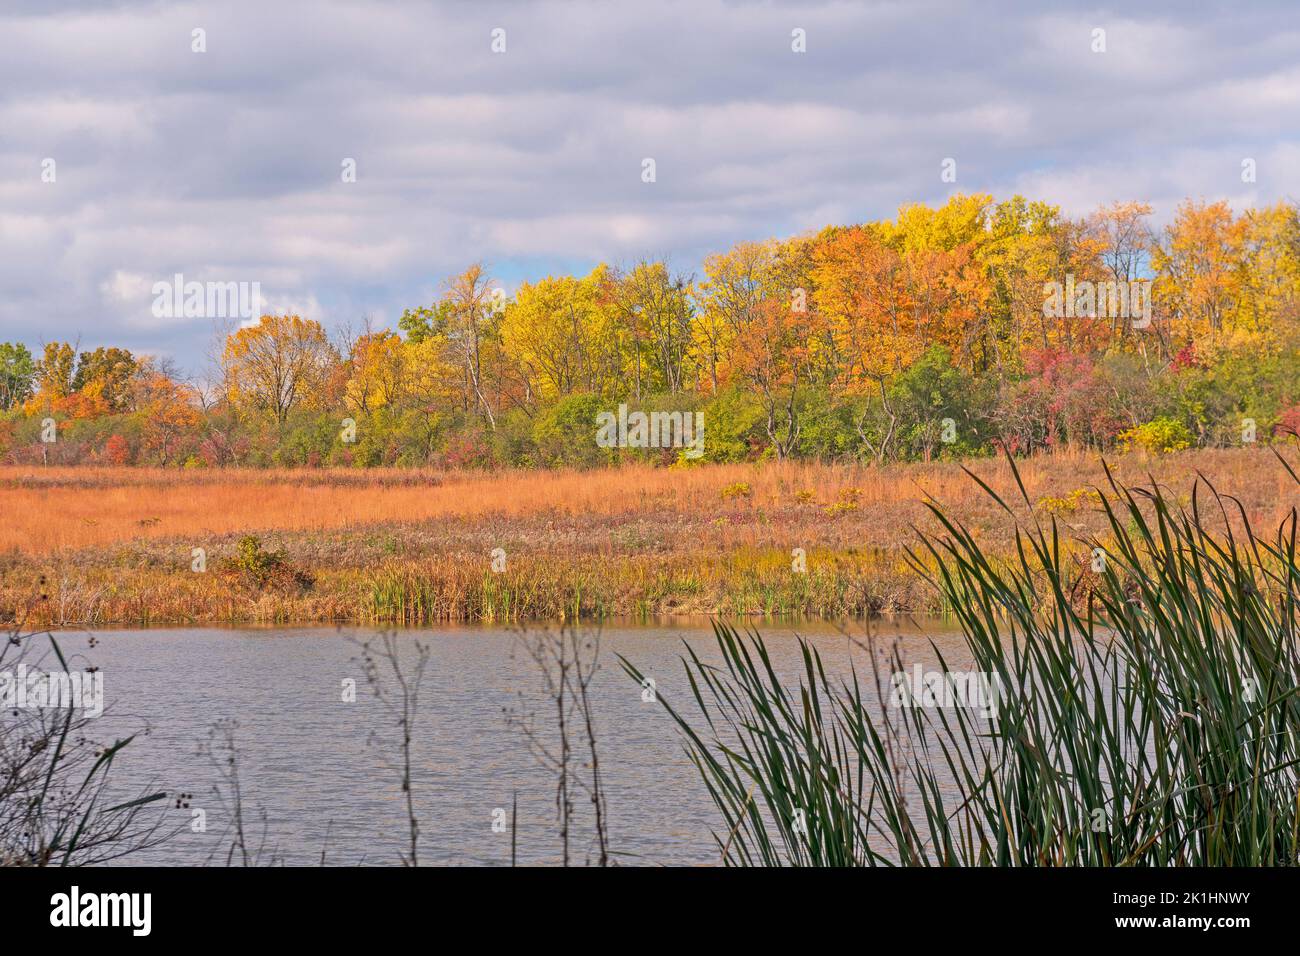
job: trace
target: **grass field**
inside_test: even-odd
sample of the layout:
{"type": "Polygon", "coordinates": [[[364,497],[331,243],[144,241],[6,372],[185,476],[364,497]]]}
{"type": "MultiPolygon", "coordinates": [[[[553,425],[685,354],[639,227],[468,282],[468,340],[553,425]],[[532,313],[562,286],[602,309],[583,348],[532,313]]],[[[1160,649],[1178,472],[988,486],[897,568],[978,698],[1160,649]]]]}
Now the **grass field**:
{"type": "MultiPolygon", "coordinates": [[[[878,611],[943,611],[943,603],[907,570],[903,552],[927,517],[927,495],[968,524],[992,555],[1010,555],[1013,526],[1001,509],[954,462],[871,467],[771,463],[667,469],[631,467],[608,471],[472,473],[397,470],[195,471],[94,468],[0,468],[0,614],[55,624],[332,621],[418,623],[442,620],[553,619],[578,615],[648,616],[683,613],[857,615],[878,611]],[[261,550],[239,560],[239,538],[257,535],[261,550]],[[806,553],[807,573],[793,570],[795,548],[806,553]],[[206,571],[193,571],[195,548],[204,550],[206,571]],[[493,571],[493,549],[504,551],[505,570],[493,571]]],[[[1185,502],[1199,473],[1239,500],[1256,527],[1274,527],[1298,501],[1296,486],[1268,449],[1252,448],[1110,459],[1118,479],[1133,485],[1158,480],[1185,502]]],[[[1056,516],[1066,536],[1100,533],[1104,526],[1088,491],[1105,481],[1100,455],[1062,452],[1019,463],[1037,517],[1056,516]]],[[[981,459],[967,465],[996,491],[1011,493],[1014,480],[1005,460],[981,459]]]]}

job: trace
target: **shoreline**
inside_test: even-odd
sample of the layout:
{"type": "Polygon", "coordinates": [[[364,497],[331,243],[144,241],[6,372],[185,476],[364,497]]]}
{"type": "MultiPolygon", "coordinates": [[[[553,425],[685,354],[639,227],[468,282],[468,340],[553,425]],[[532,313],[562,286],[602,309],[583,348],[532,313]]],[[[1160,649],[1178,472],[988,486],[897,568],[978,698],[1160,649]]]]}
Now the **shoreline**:
{"type": "Polygon", "coordinates": [[[197,574],[179,566],[116,567],[110,564],[70,565],[29,564],[3,573],[6,601],[18,605],[21,578],[36,580],[25,606],[28,623],[41,626],[298,625],[336,624],[413,627],[440,624],[725,618],[835,620],[866,619],[881,613],[942,614],[943,606],[924,602],[925,584],[898,568],[868,576],[860,556],[811,552],[806,573],[793,573],[783,552],[744,552],[686,562],[678,554],[657,559],[637,558],[557,561],[546,555],[519,555],[503,573],[488,571],[489,559],[457,556],[417,560],[390,560],[373,569],[306,566],[299,569],[312,581],[308,586],[273,579],[262,586],[245,574],[224,569],[197,574]]]}

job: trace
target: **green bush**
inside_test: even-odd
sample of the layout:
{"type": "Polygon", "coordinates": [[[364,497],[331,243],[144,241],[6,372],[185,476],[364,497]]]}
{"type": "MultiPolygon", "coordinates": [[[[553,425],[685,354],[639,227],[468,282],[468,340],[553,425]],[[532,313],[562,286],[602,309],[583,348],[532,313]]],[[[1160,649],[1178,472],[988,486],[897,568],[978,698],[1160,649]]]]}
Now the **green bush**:
{"type": "Polygon", "coordinates": [[[594,394],[577,394],[562,398],[554,405],[540,412],[533,423],[532,436],[539,462],[551,466],[589,466],[611,462],[618,450],[600,448],[596,443],[597,416],[601,411],[610,411],[609,404],[594,394]]]}
{"type": "Polygon", "coordinates": [[[729,387],[722,390],[703,406],[705,429],[704,460],[716,462],[736,462],[754,460],[768,441],[765,428],[765,416],[760,403],[753,395],[736,388],[729,387]]]}

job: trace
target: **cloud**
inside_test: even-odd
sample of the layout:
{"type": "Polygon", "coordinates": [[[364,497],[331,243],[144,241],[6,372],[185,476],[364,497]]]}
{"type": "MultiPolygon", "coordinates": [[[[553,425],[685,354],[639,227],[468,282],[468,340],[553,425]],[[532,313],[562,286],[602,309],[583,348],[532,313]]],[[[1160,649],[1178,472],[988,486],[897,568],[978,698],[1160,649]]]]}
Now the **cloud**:
{"type": "Polygon", "coordinates": [[[151,300],[153,282],[150,277],[134,273],[118,270],[113,273],[112,277],[101,284],[101,292],[106,300],[111,303],[129,306],[136,306],[151,300]]]}
{"type": "Polygon", "coordinates": [[[1284,4],[1198,6],[1195,18],[1173,1],[1110,9],[1089,4],[817,3],[668,0],[659,4],[330,2],[238,0],[227,4],[128,2],[15,3],[0,13],[0,340],[72,339],[166,353],[197,367],[213,332],[202,320],[154,320],[147,287],[178,272],[200,281],[259,281],[269,304],[336,324],[427,302],[444,277],[481,258],[509,285],[546,272],[661,255],[689,271],[708,253],[733,243],[891,215],[903,202],[940,201],[954,188],[938,178],[942,159],[957,159],[958,189],[1047,198],[1075,216],[1118,198],[1147,199],[1165,219],[1185,195],[1261,204],[1292,196],[1300,152],[1300,35],[1284,4]],[[1258,182],[1242,184],[1240,162],[1257,159],[1258,182]],[[506,29],[507,52],[491,52],[491,29],[506,29]],[[57,182],[41,182],[41,160],[57,160],[57,182]],[[206,30],[207,53],[191,52],[191,31],[206,30]],[[807,53],[791,52],[791,30],[806,31],[807,53]],[[656,160],[657,181],[641,182],[641,163],[656,160]],[[342,182],[341,163],[356,160],[357,182],[342,182]],[[1106,53],[1091,50],[1097,28],[1106,30],[1106,53]]]}

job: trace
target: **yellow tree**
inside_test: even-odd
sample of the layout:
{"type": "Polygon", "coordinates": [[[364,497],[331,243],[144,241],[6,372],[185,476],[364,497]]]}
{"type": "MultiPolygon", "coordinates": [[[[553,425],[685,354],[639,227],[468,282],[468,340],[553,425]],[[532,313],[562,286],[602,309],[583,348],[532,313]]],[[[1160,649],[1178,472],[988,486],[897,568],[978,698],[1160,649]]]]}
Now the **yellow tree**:
{"type": "Polygon", "coordinates": [[[345,388],[345,400],[350,409],[366,414],[378,408],[395,404],[402,395],[407,371],[407,351],[400,336],[389,330],[361,334],[353,344],[348,362],[348,376],[345,388]]]}
{"type": "Polygon", "coordinates": [[[681,391],[686,380],[687,360],[692,344],[692,317],[690,283],[682,276],[671,273],[664,262],[643,262],[624,272],[612,272],[604,286],[604,302],[618,320],[620,349],[626,358],[635,396],[639,399],[645,391],[664,391],[674,393],[681,391]]]}
{"type": "Polygon", "coordinates": [[[68,343],[51,342],[44,346],[42,358],[37,366],[36,382],[40,397],[48,402],[56,401],[72,394],[76,360],[74,348],[68,343]]]}
{"type": "Polygon", "coordinates": [[[413,341],[407,341],[402,344],[403,363],[406,370],[403,389],[403,407],[409,412],[403,419],[426,453],[435,451],[442,427],[450,410],[464,407],[464,371],[457,362],[450,360],[452,353],[441,335],[436,334],[413,341]]]}
{"type": "Polygon", "coordinates": [[[294,409],[319,404],[337,356],[320,323],[294,315],[284,316],[263,315],[256,325],[241,328],[227,337],[222,355],[222,366],[228,400],[236,408],[267,416],[282,427],[294,409]]]}
{"type": "Polygon", "coordinates": [[[586,277],[549,277],[522,285],[506,308],[500,328],[504,351],[521,369],[526,385],[525,402],[549,401],[579,391],[603,394],[619,386],[621,366],[613,317],[602,305],[602,290],[608,278],[608,268],[602,265],[586,277]]]}
{"type": "MultiPolygon", "coordinates": [[[[698,309],[693,327],[692,355],[694,366],[707,374],[710,390],[716,393],[720,384],[725,381],[737,340],[753,319],[763,301],[778,294],[776,279],[777,242],[740,242],[729,251],[708,256],[704,263],[704,280],[699,283],[695,296],[698,309]]],[[[806,304],[807,291],[802,296],[806,304]]]]}
{"type": "Polygon", "coordinates": [[[1245,230],[1243,222],[1234,220],[1227,203],[1222,201],[1209,204],[1189,200],[1181,204],[1174,222],[1166,228],[1163,241],[1154,244],[1151,251],[1152,265],[1156,275],[1154,296],[1171,319],[1180,322],[1182,337],[1214,340],[1233,316],[1241,300],[1241,260],[1245,230]]]}
{"type": "Polygon", "coordinates": [[[934,208],[921,204],[908,204],[899,209],[896,221],[876,224],[872,229],[883,242],[901,253],[919,250],[949,251],[978,242],[985,238],[992,197],[986,194],[955,194],[941,206],[934,208]]]}
{"type": "Polygon", "coordinates": [[[1053,348],[1062,332],[1059,322],[1048,319],[1045,313],[1044,284],[1054,281],[1063,282],[1070,267],[1068,243],[1062,242],[1059,208],[1045,203],[1032,202],[1019,195],[997,204],[991,217],[988,240],[975,252],[985,271],[988,301],[984,340],[980,356],[983,368],[996,367],[1014,374],[1023,368],[1026,350],[1053,348]]]}
{"type": "Polygon", "coordinates": [[[1246,211],[1242,218],[1242,244],[1240,290],[1236,324],[1246,332],[1275,341],[1293,341],[1300,328],[1300,217],[1295,206],[1281,201],[1274,206],[1246,211]]]}

